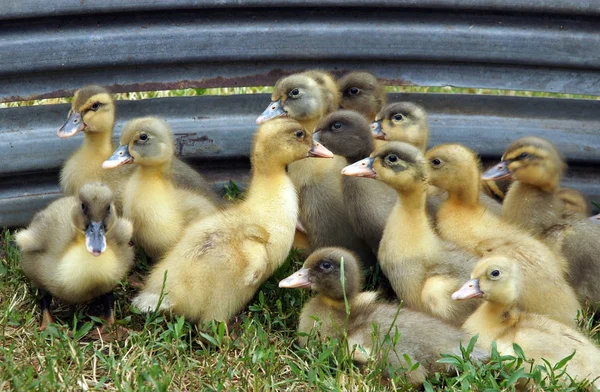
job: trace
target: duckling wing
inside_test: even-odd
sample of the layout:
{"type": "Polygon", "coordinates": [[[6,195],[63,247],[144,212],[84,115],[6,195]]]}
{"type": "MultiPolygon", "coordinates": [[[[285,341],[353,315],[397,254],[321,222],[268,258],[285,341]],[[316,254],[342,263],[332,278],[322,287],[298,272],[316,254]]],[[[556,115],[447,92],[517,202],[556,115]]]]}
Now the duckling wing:
{"type": "Polygon", "coordinates": [[[244,281],[247,286],[256,286],[263,282],[267,276],[268,258],[268,253],[265,246],[268,242],[270,236],[266,229],[258,225],[248,225],[243,228],[243,237],[241,244],[241,249],[245,256],[247,264],[244,274],[244,281]]]}

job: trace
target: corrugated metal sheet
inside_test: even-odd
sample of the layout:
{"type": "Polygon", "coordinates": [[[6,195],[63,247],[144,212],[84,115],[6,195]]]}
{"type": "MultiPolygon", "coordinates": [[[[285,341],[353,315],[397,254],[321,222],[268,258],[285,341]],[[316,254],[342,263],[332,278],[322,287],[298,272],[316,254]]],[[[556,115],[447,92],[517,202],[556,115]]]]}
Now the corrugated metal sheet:
{"type": "MultiPolygon", "coordinates": [[[[499,88],[600,95],[600,3],[595,1],[541,0],[523,2],[519,0],[327,0],[323,1],[229,0],[149,0],[82,2],[78,0],[24,1],[2,4],[0,32],[0,102],[66,96],[87,83],[103,84],[115,92],[201,87],[223,87],[273,84],[281,76],[304,69],[318,67],[338,75],[350,70],[364,69],[379,75],[387,84],[499,88]]],[[[497,159],[506,145],[516,137],[532,134],[548,137],[564,152],[572,165],[567,183],[599,198],[598,169],[600,162],[600,102],[592,101],[486,96],[414,95],[394,95],[391,100],[416,99],[431,113],[432,143],[459,141],[481,152],[486,159],[497,159]]],[[[230,177],[243,182],[249,173],[247,159],[255,119],[270,100],[266,95],[219,97],[194,97],[118,102],[117,135],[125,120],[146,114],[165,117],[175,131],[181,157],[189,159],[219,186],[230,177]]],[[[67,114],[68,104],[0,110],[0,225],[20,225],[26,223],[33,213],[58,196],[57,173],[62,162],[81,143],[81,137],[60,141],[55,134],[67,114]]]]}

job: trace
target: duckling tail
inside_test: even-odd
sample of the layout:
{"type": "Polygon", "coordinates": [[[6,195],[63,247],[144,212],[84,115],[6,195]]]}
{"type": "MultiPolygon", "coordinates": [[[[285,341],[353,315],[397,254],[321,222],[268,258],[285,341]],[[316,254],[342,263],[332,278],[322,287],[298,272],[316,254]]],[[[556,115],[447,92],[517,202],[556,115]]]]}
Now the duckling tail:
{"type": "Polygon", "coordinates": [[[33,252],[41,249],[41,245],[40,241],[36,237],[32,230],[20,230],[16,235],[15,240],[18,246],[22,252],[33,252]]]}
{"type": "Polygon", "coordinates": [[[160,295],[153,293],[143,291],[139,294],[132,300],[132,304],[145,313],[150,313],[159,310],[163,311],[169,309],[173,306],[166,295],[161,300],[160,295]]]}

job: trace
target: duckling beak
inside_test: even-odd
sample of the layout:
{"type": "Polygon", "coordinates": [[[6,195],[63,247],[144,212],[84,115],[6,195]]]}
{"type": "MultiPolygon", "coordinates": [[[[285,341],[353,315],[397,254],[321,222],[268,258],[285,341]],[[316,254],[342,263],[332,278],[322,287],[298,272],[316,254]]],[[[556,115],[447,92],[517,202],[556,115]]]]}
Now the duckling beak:
{"type": "Polygon", "coordinates": [[[278,101],[272,102],[269,105],[264,111],[256,120],[256,124],[258,125],[262,124],[271,119],[280,117],[287,116],[287,112],[283,108],[279,99],[278,101]]]}
{"type": "Polygon", "coordinates": [[[303,268],[288,277],[284,279],[279,282],[279,288],[311,288],[312,282],[310,281],[308,273],[310,271],[306,268],[303,268]]]}
{"type": "Polygon", "coordinates": [[[308,151],[307,156],[308,157],[334,158],[332,157],[334,157],[333,153],[317,141],[313,139],[313,141],[312,148],[308,151]]]}
{"type": "Polygon", "coordinates": [[[299,219],[298,219],[296,223],[296,230],[297,230],[305,234],[307,234],[307,232],[305,228],[299,219]]]}
{"type": "Polygon", "coordinates": [[[115,168],[119,166],[133,162],[134,158],[130,154],[128,149],[128,145],[120,145],[115,151],[107,160],[103,162],[102,166],[104,169],[108,169],[115,168]]]}
{"type": "Polygon", "coordinates": [[[87,250],[94,256],[99,256],[105,251],[107,246],[106,241],[104,226],[101,222],[97,222],[91,221],[85,231],[86,245],[87,250]]]}
{"type": "Polygon", "coordinates": [[[59,129],[57,134],[59,138],[69,138],[82,131],[86,128],[86,124],[82,120],[81,113],[73,111],[67,120],[59,129]]]}
{"type": "Polygon", "coordinates": [[[479,279],[472,279],[467,282],[458,290],[452,294],[452,300],[460,300],[476,298],[480,298],[485,294],[480,290],[479,283],[479,279]]]}
{"type": "Polygon", "coordinates": [[[375,139],[384,140],[385,140],[385,135],[382,130],[382,120],[377,120],[379,121],[374,121],[370,126],[372,134],[375,139]]]}
{"type": "Polygon", "coordinates": [[[355,163],[347,166],[342,169],[341,173],[342,175],[358,177],[363,177],[377,179],[377,174],[373,168],[373,164],[376,158],[368,157],[355,163]]]}
{"type": "Polygon", "coordinates": [[[600,224],[600,214],[595,215],[588,218],[591,220],[595,223],[596,223],[600,224]]]}
{"type": "Polygon", "coordinates": [[[489,169],[483,173],[481,179],[486,181],[491,180],[499,180],[509,178],[513,175],[508,168],[508,161],[501,161],[500,163],[489,169]]]}

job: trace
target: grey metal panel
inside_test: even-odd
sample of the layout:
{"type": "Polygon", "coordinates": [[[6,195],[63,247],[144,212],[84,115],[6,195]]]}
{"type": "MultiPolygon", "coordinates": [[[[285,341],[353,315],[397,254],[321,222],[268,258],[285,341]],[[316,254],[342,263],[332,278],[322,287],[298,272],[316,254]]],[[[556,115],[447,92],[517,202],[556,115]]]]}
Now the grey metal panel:
{"type": "Polygon", "coordinates": [[[437,12],[413,10],[350,8],[346,10],[295,8],[272,10],[268,8],[241,11],[219,10],[85,16],[74,18],[7,21],[0,28],[0,99],[37,98],[41,96],[69,95],[73,89],[85,83],[98,82],[109,85],[123,85],[120,89],[158,88],[162,87],[219,85],[219,80],[229,83],[271,84],[278,73],[299,62],[310,65],[337,63],[340,70],[366,66],[376,72],[388,67],[383,76],[395,82],[413,82],[482,87],[536,89],[561,92],[598,93],[600,54],[599,19],[541,15],[534,17],[525,15],[437,12]],[[339,42],[352,42],[352,51],[345,45],[339,42]],[[42,82],[54,80],[46,88],[42,82]]]}
{"type": "MultiPolygon", "coordinates": [[[[484,156],[499,157],[507,145],[516,138],[527,135],[541,135],[553,141],[569,160],[600,163],[600,101],[510,97],[431,94],[391,94],[391,100],[413,100],[424,106],[430,115],[431,143],[460,142],[478,151],[484,156]]],[[[116,126],[115,139],[119,134],[124,122],[134,117],[155,115],[165,118],[174,130],[179,155],[186,158],[203,159],[235,159],[248,156],[256,118],[271,100],[267,94],[231,96],[204,96],[117,102],[118,121],[116,126]]],[[[0,176],[21,172],[57,169],[62,163],[81,143],[82,135],[61,141],[55,134],[66,117],[69,105],[43,105],[0,110],[0,172],[0,176]]]]}
{"type": "Polygon", "coordinates": [[[471,9],[501,11],[536,12],[554,12],[576,14],[595,14],[600,13],[600,4],[594,0],[530,0],[526,1],[520,0],[368,0],[219,0],[129,0],[125,2],[120,0],[106,0],[98,1],[62,0],[47,1],[41,0],[25,0],[15,1],[5,0],[2,6],[2,13],[0,19],[7,19],[78,14],[143,11],[152,10],[163,10],[187,8],[233,7],[295,7],[299,6],[318,7],[407,7],[430,8],[471,9]]]}

